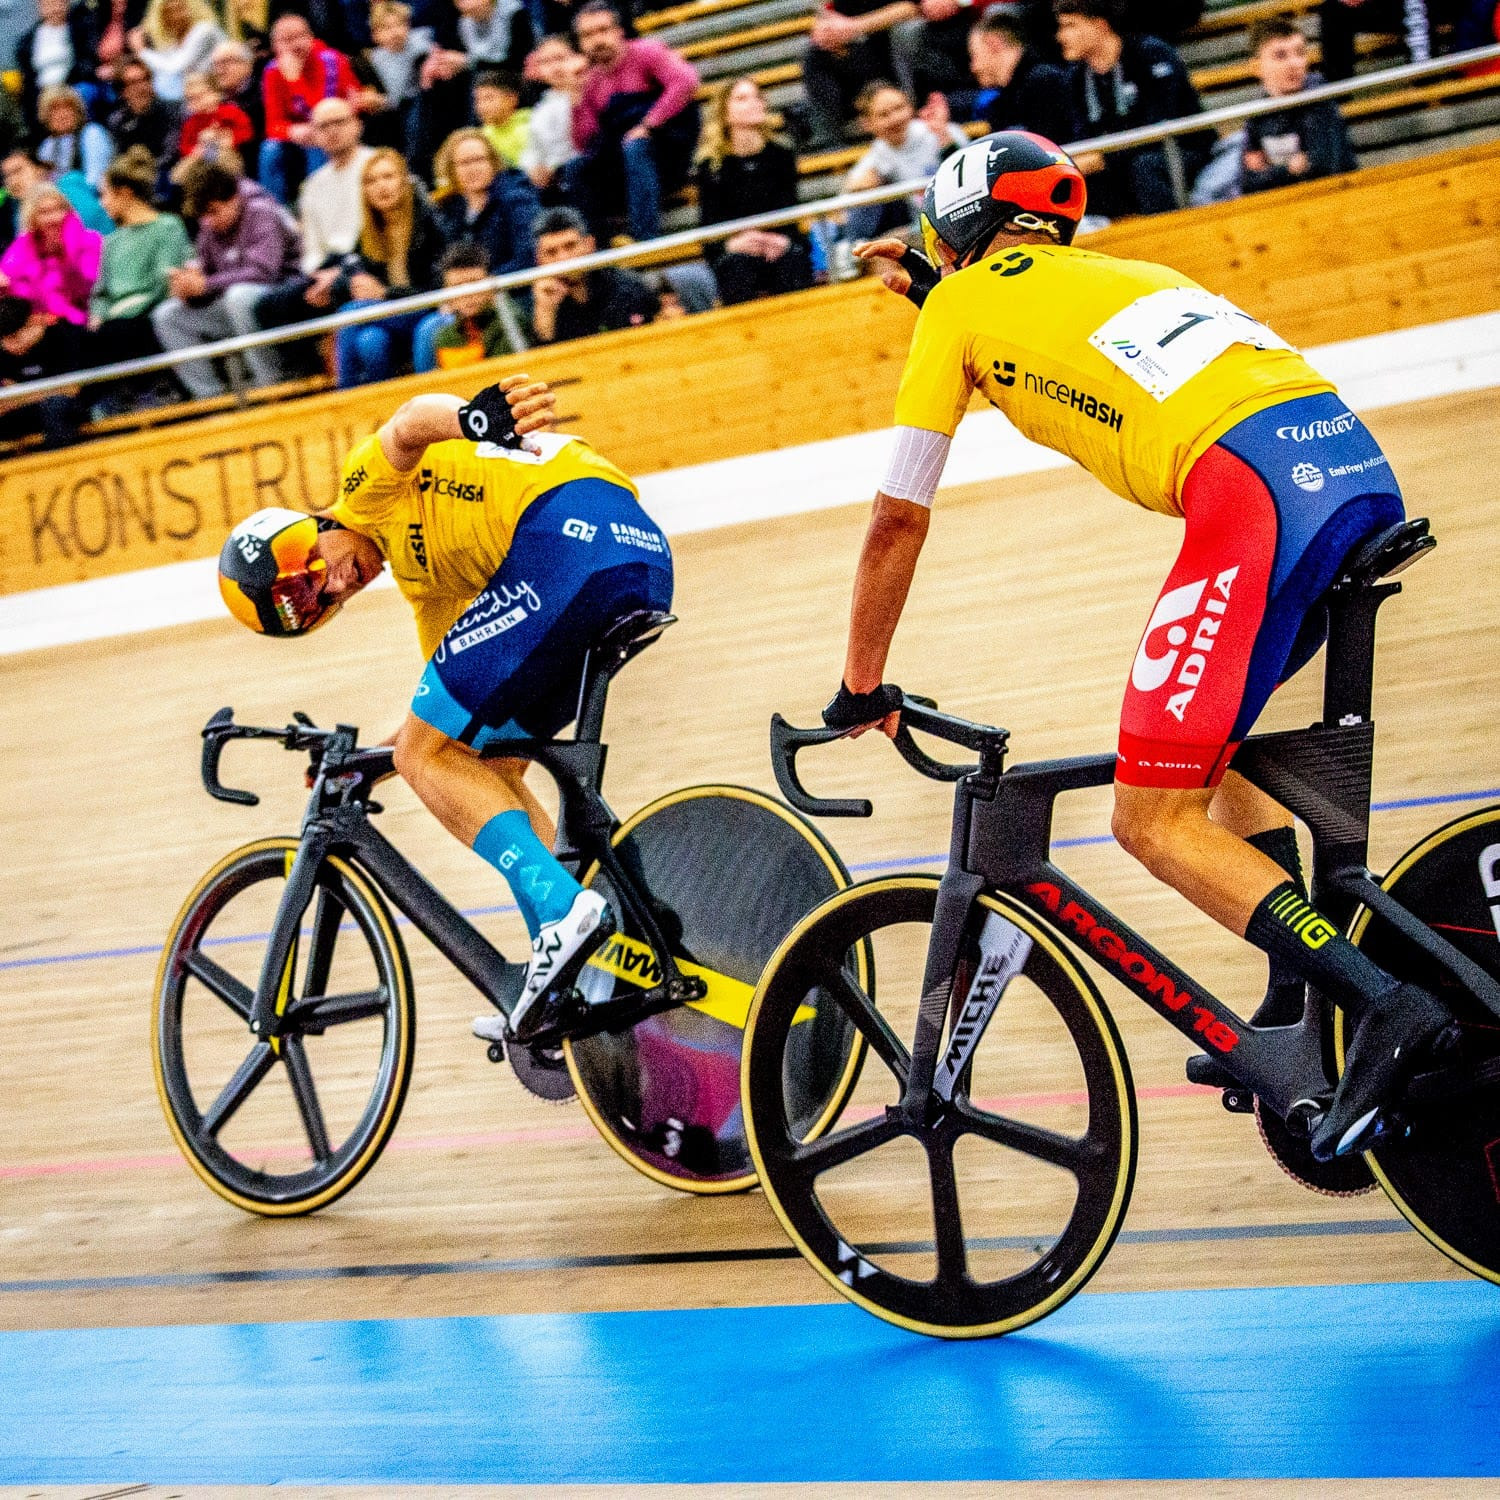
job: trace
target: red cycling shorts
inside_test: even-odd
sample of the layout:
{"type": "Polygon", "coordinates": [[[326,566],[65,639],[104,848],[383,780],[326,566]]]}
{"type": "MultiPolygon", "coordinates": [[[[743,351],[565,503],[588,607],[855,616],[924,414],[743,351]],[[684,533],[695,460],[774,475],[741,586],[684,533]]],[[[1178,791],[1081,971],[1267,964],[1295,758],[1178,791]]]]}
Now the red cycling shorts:
{"type": "Polygon", "coordinates": [[[1186,524],[1183,545],[1141,637],[1124,698],[1116,776],[1124,784],[1174,788],[1215,787],[1276,686],[1308,662],[1323,642],[1326,624],[1320,601],[1351,548],[1373,532],[1404,518],[1396,479],[1373,437],[1337,396],[1330,393],[1293,400],[1257,413],[1232,429],[1194,464],[1181,492],[1186,524]]]}

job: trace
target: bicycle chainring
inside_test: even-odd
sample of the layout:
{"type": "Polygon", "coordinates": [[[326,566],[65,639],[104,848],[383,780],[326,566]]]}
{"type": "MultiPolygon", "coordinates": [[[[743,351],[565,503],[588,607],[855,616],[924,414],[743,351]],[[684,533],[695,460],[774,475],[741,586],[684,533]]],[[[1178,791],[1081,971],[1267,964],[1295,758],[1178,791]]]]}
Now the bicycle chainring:
{"type": "Polygon", "coordinates": [[[566,1062],[561,1044],[523,1044],[511,1041],[506,1044],[507,1057],[517,1078],[530,1094],[549,1103],[564,1104],[576,1098],[576,1090],[566,1062]]]}
{"type": "Polygon", "coordinates": [[[1261,1138],[1271,1156],[1284,1171],[1301,1185],[1315,1192],[1331,1197],[1355,1197],[1373,1191],[1377,1184],[1363,1155],[1351,1155],[1322,1163],[1313,1157],[1308,1141],[1292,1133],[1281,1119],[1264,1106],[1261,1098],[1255,1097],[1254,1111],[1261,1138]]]}

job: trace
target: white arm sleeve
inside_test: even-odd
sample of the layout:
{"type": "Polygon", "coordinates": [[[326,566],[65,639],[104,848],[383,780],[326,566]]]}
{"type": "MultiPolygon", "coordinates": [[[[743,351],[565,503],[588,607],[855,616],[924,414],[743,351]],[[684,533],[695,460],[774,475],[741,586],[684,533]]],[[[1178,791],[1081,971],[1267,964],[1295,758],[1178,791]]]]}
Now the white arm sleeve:
{"type": "Polygon", "coordinates": [[[890,497],[908,500],[928,508],[932,507],[953,439],[942,434],[908,426],[897,426],[896,443],[880,490],[890,497]]]}

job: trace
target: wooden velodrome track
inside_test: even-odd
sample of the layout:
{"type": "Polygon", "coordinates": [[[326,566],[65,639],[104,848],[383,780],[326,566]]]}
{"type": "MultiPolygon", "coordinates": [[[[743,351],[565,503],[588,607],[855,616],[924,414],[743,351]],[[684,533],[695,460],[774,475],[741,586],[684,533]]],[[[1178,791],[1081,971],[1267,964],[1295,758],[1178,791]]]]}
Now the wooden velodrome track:
{"type": "MultiPolygon", "coordinates": [[[[148,1029],[156,946],[197,876],[231,847],[265,833],[294,831],[304,798],[299,761],[274,748],[234,747],[225,778],[263,793],[256,810],[211,803],[198,787],[199,726],[224,702],[245,722],[280,723],[297,707],[379,737],[397,721],[421,665],[405,607],[392,590],[363,596],[330,628],[295,646],[255,639],[227,621],[8,658],[0,668],[0,787],[4,787],[1,960],[106,954],[0,970],[1,1326],[13,1329],[765,1304],[825,1300],[825,1285],[797,1259],[274,1280],[209,1280],[201,1274],[400,1266],[784,1246],[784,1236],[761,1196],[681,1197],[628,1170],[577,1110],[536,1102],[467,1033],[477,1000],[461,979],[408,929],[420,1016],[415,1078],[393,1146],[353,1194],[310,1219],[262,1222],[210,1195],[173,1150],[153,1088],[148,1029]],[[107,1285],[140,1272],[181,1274],[182,1285],[107,1285]]],[[[956,712],[1011,726],[1016,759],[1109,748],[1134,643],[1181,532],[1069,470],[945,492],[893,659],[892,676],[956,712]]],[[[721,780],[771,787],[765,727],[773,709],[808,724],[836,682],[862,509],[843,509],[682,537],[676,544],[679,625],[616,681],[605,732],[612,749],[606,793],[621,814],[678,785],[721,780]]],[[[1127,1041],[1141,1103],[1142,1156],[1126,1232],[1090,1289],[1184,1288],[1444,1279],[1461,1274],[1413,1233],[1390,1231],[1396,1213],[1380,1194],[1344,1201],[1313,1196],[1280,1173],[1247,1121],[1183,1082],[1184,1043],[1095,969],[1127,1041]],[[1228,1226],[1306,1226],[1293,1235],[1185,1240],[1178,1232],[1228,1226]]],[[[1368,420],[1402,480],[1410,513],[1429,515],[1440,544],[1383,614],[1377,673],[1377,800],[1436,798],[1500,786],[1494,715],[1500,696],[1500,545],[1491,514],[1500,447],[1491,391],[1377,411],[1368,420]]],[[[933,856],[946,847],[949,798],[872,738],[809,757],[808,779],[821,793],[873,795],[876,817],[825,825],[851,866],[933,856]]],[[[1218,992],[1251,1007],[1265,967],[1106,843],[1069,850],[1063,862],[1218,992]]],[[[446,837],[404,788],[390,784],[381,826],[460,907],[504,900],[489,869],[446,837]]],[[[1380,869],[1464,804],[1377,812],[1371,864],[1380,869]]],[[[1274,700],[1262,727],[1291,727],[1315,716],[1317,664],[1274,700]]],[[[1089,792],[1059,806],[1060,839],[1107,832],[1107,799],[1089,792]]],[[[522,929],[507,916],[481,924],[510,947],[522,929]]]]}

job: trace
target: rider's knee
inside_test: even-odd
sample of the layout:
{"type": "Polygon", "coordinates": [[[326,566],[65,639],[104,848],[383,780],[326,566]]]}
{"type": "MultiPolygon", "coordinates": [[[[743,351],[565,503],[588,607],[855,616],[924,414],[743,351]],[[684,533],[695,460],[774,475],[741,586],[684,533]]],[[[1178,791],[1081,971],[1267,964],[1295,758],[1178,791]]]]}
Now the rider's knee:
{"type": "Polygon", "coordinates": [[[446,736],[412,715],[400,727],[393,743],[393,763],[397,772],[409,783],[414,784],[449,741],[446,736]]]}
{"type": "Polygon", "coordinates": [[[1174,843],[1174,829],[1179,811],[1169,798],[1152,794],[1145,789],[1117,787],[1111,827],[1116,842],[1128,853],[1153,873],[1174,843]]]}

